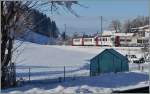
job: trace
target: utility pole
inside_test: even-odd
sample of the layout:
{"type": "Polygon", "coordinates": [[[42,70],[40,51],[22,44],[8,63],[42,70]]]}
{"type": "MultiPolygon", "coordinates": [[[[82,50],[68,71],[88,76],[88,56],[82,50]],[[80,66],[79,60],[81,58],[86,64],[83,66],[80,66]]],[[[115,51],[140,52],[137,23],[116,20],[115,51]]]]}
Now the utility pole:
{"type": "Polygon", "coordinates": [[[66,24],[64,24],[65,30],[66,33],[66,24]]]}
{"type": "Polygon", "coordinates": [[[103,25],[102,20],[103,22],[103,18],[104,17],[100,16],[101,26],[101,36],[100,34],[101,45],[102,47],[102,37],[103,29],[103,25]]]}
{"type": "Polygon", "coordinates": [[[52,41],[52,34],[53,30],[52,32],[53,29],[53,25],[50,30],[50,26],[48,24],[49,36],[49,45],[51,45],[52,41]]]}
{"type": "Polygon", "coordinates": [[[103,26],[102,20],[103,20],[102,16],[100,17],[101,21],[101,34],[102,36],[103,29],[102,25],[103,26]]]}
{"type": "Polygon", "coordinates": [[[65,31],[63,32],[65,32],[64,39],[64,45],[66,45],[66,24],[64,24],[65,31]]]}
{"type": "Polygon", "coordinates": [[[66,74],[65,76],[66,72],[65,65],[64,68],[64,82],[65,80],[66,74]]]}

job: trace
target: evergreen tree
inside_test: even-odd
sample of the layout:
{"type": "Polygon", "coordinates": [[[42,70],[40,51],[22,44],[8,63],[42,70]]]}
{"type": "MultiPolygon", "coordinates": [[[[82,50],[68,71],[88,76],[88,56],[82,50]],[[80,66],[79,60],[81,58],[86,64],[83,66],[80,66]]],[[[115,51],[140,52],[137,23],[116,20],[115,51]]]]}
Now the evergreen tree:
{"type": "Polygon", "coordinates": [[[66,39],[66,33],[64,31],[61,36],[63,41],[67,40],[66,39]]]}

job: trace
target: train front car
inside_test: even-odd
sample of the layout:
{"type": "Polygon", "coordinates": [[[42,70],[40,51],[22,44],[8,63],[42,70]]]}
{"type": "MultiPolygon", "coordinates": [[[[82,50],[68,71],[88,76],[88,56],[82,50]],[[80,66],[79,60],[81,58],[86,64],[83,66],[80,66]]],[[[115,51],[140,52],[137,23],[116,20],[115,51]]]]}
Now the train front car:
{"type": "Polygon", "coordinates": [[[84,45],[83,42],[83,38],[81,37],[77,38],[73,38],[72,41],[72,46],[83,46],[84,45]]]}

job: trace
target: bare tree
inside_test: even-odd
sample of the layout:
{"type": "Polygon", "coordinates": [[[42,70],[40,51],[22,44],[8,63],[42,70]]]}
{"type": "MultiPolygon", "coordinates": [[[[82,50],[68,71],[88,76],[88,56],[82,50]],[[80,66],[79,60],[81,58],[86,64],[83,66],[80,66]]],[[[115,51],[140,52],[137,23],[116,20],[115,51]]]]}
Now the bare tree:
{"type": "Polygon", "coordinates": [[[149,23],[149,17],[139,16],[134,19],[132,19],[125,21],[125,23],[123,25],[123,31],[126,32],[131,32],[131,28],[136,28],[146,25],[150,24],[149,23]]]}
{"type": "Polygon", "coordinates": [[[2,37],[1,42],[2,40],[1,45],[1,67],[2,75],[1,77],[2,87],[7,86],[7,85],[9,82],[6,83],[7,80],[8,82],[7,76],[8,72],[8,68],[7,68],[11,61],[12,56],[13,42],[14,39],[17,32],[18,32],[19,35],[19,32],[24,28],[22,27],[26,25],[20,26],[21,25],[27,23],[25,22],[24,22],[23,18],[24,18],[22,14],[25,14],[27,9],[21,5],[21,2],[15,1],[1,1],[1,17],[2,19],[1,24],[2,22],[1,31],[2,37]]]}
{"type": "Polygon", "coordinates": [[[117,32],[121,32],[121,22],[118,20],[113,20],[111,23],[110,27],[117,32]]]}
{"type": "MultiPolygon", "coordinates": [[[[66,8],[73,14],[78,17],[80,15],[77,15],[73,9],[70,7],[74,4],[78,4],[78,2],[76,1],[53,1],[49,0],[48,2],[43,2],[39,5],[38,2],[39,1],[1,1],[1,36],[2,34],[1,43],[1,69],[2,73],[1,78],[1,87],[9,86],[6,84],[9,84],[7,77],[8,70],[8,66],[11,62],[12,56],[12,52],[16,50],[17,48],[15,49],[13,49],[13,42],[14,38],[23,34],[26,29],[26,28],[31,29],[37,28],[36,27],[35,25],[34,27],[28,18],[30,16],[31,12],[31,8],[43,5],[47,4],[48,6],[50,3],[51,8],[51,12],[56,11],[59,5],[66,8]]],[[[13,84],[14,86],[15,82],[15,80],[13,84]]]]}
{"type": "Polygon", "coordinates": [[[139,16],[137,17],[131,21],[131,26],[134,28],[140,27],[146,25],[150,24],[149,23],[149,17],[139,16]]]}
{"type": "Polygon", "coordinates": [[[122,28],[123,32],[129,33],[127,32],[131,32],[131,22],[132,21],[128,20],[124,22],[126,23],[123,24],[123,30],[122,28]]]}

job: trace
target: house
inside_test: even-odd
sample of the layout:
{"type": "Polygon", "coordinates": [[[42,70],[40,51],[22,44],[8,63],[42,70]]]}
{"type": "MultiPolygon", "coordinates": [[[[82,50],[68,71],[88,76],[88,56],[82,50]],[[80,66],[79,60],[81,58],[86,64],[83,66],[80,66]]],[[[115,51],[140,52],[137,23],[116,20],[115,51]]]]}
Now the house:
{"type": "Polygon", "coordinates": [[[128,71],[129,69],[128,61],[127,57],[124,56],[118,52],[113,49],[105,49],[105,50],[96,56],[91,59],[90,62],[90,74],[91,76],[95,76],[101,74],[101,73],[105,73],[116,72],[114,73],[119,72],[128,71]]]}
{"type": "Polygon", "coordinates": [[[137,46],[145,46],[149,44],[149,42],[148,44],[149,40],[150,28],[149,29],[150,25],[146,25],[141,27],[136,28],[132,28],[132,31],[135,32],[135,36],[133,37],[136,37],[136,42],[137,46]]]}
{"type": "Polygon", "coordinates": [[[119,37],[119,43],[120,45],[118,46],[131,46],[133,44],[132,39],[132,38],[134,34],[135,33],[114,33],[114,37],[117,38],[115,37],[119,37]]]}

